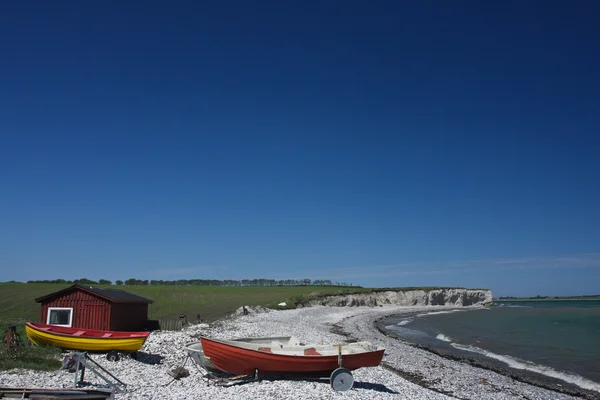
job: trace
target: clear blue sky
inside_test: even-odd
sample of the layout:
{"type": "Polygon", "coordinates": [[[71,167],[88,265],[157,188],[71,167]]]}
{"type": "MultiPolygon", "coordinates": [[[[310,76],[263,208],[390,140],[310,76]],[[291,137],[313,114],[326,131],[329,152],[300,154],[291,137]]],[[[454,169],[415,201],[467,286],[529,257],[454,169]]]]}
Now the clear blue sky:
{"type": "Polygon", "coordinates": [[[63,279],[212,279],[295,278],[328,279],[366,286],[451,285],[491,288],[495,295],[574,295],[600,292],[600,3],[596,1],[473,1],[366,1],[250,2],[10,1],[0,5],[0,280],[63,279]]]}

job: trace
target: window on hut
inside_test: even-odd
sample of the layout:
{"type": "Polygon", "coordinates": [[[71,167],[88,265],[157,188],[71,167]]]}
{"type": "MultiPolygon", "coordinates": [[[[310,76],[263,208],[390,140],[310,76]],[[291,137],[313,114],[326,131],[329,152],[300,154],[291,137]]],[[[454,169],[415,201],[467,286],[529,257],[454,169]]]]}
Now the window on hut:
{"type": "Polygon", "coordinates": [[[48,310],[47,324],[53,325],[64,326],[68,327],[72,326],[72,320],[73,308],[54,308],[50,307],[48,310]]]}

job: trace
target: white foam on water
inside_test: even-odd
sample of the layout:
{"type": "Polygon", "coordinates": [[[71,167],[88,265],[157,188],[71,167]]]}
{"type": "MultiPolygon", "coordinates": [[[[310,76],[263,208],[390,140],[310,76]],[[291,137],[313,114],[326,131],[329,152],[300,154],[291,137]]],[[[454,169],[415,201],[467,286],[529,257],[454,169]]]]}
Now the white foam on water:
{"type": "MultiPolygon", "coordinates": [[[[415,318],[431,315],[443,314],[459,312],[466,311],[466,310],[453,309],[451,310],[439,311],[427,312],[410,317],[402,320],[397,323],[396,326],[404,326],[409,324],[414,321],[415,318]]],[[[386,327],[387,330],[391,327],[386,327]]]]}
{"type": "Polygon", "coordinates": [[[439,311],[435,311],[417,315],[417,317],[427,316],[432,315],[446,314],[450,313],[461,312],[467,311],[468,310],[453,309],[451,310],[439,311]]]}
{"type": "Polygon", "coordinates": [[[514,305],[509,305],[500,303],[496,305],[495,306],[495,307],[504,308],[533,308],[532,306],[514,305]]]}
{"type": "Polygon", "coordinates": [[[406,338],[420,338],[429,336],[428,334],[422,331],[417,330],[403,327],[404,326],[395,325],[391,325],[393,326],[389,326],[390,330],[391,330],[399,334],[401,337],[406,338]]]}
{"type": "Polygon", "coordinates": [[[451,339],[443,334],[438,334],[436,337],[436,339],[446,342],[451,342],[451,339]]]}
{"type": "Polygon", "coordinates": [[[490,358],[500,361],[515,369],[527,370],[554,378],[562,380],[566,382],[574,384],[584,389],[586,389],[600,392],[600,384],[585,378],[579,375],[567,372],[556,370],[550,367],[533,363],[528,361],[520,360],[507,355],[499,355],[475,346],[451,343],[452,346],[457,349],[470,352],[478,353],[490,358]]]}

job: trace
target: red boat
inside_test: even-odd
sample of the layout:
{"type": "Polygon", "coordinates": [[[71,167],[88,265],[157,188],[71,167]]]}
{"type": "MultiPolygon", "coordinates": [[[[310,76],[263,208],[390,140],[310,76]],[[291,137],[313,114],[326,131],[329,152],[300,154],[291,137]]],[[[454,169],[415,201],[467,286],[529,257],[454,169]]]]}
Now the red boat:
{"type": "Polygon", "coordinates": [[[303,345],[296,342],[282,342],[275,340],[270,342],[263,340],[256,342],[251,341],[212,339],[201,337],[202,349],[205,355],[216,368],[224,372],[236,375],[249,375],[257,371],[262,374],[275,374],[279,375],[298,374],[325,376],[340,368],[348,370],[353,370],[363,367],[374,367],[380,364],[385,350],[372,345],[367,342],[359,342],[335,345],[303,345]]]}

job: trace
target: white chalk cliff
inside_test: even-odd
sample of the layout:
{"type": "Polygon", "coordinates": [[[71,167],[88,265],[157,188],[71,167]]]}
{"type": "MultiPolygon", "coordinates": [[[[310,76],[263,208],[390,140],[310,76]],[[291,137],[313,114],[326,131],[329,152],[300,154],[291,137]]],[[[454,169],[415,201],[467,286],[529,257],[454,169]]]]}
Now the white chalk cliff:
{"type": "Polygon", "coordinates": [[[490,290],[456,289],[443,289],[426,290],[415,290],[397,291],[391,290],[343,295],[336,295],[309,301],[305,305],[312,306],[317,305],[342,307],[365,306],[395,305],[400,306],[450,305],[457,306],[488,305],[492,303],[492,294],[490,290]]]}

